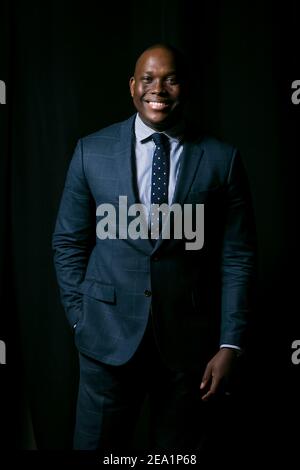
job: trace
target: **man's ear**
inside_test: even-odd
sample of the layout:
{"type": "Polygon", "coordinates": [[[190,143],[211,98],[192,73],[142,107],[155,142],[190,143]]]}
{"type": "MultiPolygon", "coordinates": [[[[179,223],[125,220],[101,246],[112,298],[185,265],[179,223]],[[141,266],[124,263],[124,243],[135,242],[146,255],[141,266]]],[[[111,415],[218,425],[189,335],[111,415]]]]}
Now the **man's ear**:
{"type": "Polygon", "coordinates": [[[132,98],[134,95],[134,91],[135,81],[134,77],[131,77],[129,81],[129,85],[130,91],[132,98]]]}

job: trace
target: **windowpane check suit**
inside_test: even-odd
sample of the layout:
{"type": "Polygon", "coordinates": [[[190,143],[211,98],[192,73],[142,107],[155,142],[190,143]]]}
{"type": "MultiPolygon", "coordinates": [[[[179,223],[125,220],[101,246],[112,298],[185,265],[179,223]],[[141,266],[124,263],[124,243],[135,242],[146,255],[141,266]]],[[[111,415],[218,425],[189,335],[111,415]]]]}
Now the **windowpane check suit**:
{"type": "MultiPolygon", "coordinates": [[[[179,172],[172,203],[191,204],[194,212],[196,204],[204,204],[204,246],[199,250],[186,250],[185,239],[158,239],[155,243],[148,239],[118,239],[118,218],[116,239],[99,239],[96,235],[96,210],[99,205],[109,203],[119,210],[119,196],[127,196],[128,206],[139,202],[136,180],[134,150],[134,116],[127,120],[113,125],[79,140],[69,168],[53,237],[56,271],[62,299],[68,320],[72,328],[76,323],[75,340],[78,349],[85,356],[109,366],[123,366],[133,357],[141,342],[150,318],[152,319],[156,344],[162,359],[169,369],[174,371],[195,370],[218,350],[220,344],[230,344],[243,348],[252,306],[255,275],[255,228],[248,182],[240,156],[236,149],[215,139],[202,137],[187,137],[184,141],[179,172]]],[[[128,215],[128,223],[134,217],[128,215]]]]}

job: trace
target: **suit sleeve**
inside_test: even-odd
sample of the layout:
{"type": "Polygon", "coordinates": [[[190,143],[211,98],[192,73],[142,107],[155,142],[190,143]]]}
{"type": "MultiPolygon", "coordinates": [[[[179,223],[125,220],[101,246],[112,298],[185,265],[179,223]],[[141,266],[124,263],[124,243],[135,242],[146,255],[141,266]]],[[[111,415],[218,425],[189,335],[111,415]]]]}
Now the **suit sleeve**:
{"type": "Polygon", "coordinates": [[[83,281],[92,247],[94,243],[95,231],[95,215],[93,210],[94,204],[92,196],[90,192],[84,172],[82,142],[79,141],[74,152],[67,175],[64,189],[60,204],[52,242],[52,246],[54,251],[54,261],[58,283],[60,288],[61,298],[70,326],[74,326],[81,317],[81,307],[82,297],[79,291],[79,285],[83,281]]]}
{"type": "Polygon", "coordinates": [[[246,173],[239,153],[234,149],[227,180],[225,203],[225,219],[222,258],[222,315],[220,344],[229,344],[244,348],[247,337],[250,317],[254,304],[256,287],[257,265],[256,232],[250,190],[246,173]]]}

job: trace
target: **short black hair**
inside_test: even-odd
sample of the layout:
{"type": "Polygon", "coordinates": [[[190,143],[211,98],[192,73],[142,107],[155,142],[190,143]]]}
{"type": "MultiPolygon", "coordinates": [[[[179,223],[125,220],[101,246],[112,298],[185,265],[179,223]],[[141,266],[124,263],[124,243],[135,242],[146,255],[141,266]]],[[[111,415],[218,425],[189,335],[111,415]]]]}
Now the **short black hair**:
{"type": "Polygon", "coordinates": [[[165,42],[158,42],[149,46],[141,51],[137,58],[136,63],[137,63],[140,57],[146,52],[152,50],[162,48],[160,49],[165,49],[173,54],[180,75],[185,78],[189,77],[190,73],[190,69],[188,61],[186,55],[183,51],[183,50],[169,43],[165,42]]]}

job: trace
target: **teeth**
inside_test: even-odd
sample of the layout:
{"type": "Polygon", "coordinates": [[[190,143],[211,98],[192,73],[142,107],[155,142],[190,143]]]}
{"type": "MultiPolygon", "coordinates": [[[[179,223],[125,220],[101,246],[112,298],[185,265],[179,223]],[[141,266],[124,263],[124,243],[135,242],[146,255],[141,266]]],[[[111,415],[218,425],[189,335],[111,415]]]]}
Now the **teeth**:
{"type": "Polygon", "coordinates": [[[151,102],[150,100],[149,104],[152,109],[162,109],[166,107],[167,105],[166,103],[158,102],[151,102]]]}

